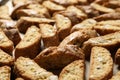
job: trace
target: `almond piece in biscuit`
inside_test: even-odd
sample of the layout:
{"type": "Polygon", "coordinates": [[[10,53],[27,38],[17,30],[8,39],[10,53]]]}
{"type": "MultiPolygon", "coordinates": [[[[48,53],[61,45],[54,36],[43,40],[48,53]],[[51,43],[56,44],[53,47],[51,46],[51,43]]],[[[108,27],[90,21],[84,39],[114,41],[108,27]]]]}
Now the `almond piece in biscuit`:
{"type": "Polygon", "coordinates": [[[84,54],[82,50],[82,49],[75,45],[66,45],[66,46],[61,48],[57,47],[50,47],[45,49],[38,55],[34,58],[35,62],[36,62],[42,67],[46,69],[60,69],[64,67],[70,63],[75,60],[82,59],[80,60],[84,60],[84,54]]]}
{"type": "Polygon", "coordinates": [[[113,61],[111,55],[111,53],[106,49],[102,47],[93,47],[91,51],[90,66],[89,80],[107,80],[111,78],[113,73],[113,61]]]}
{"type": "Polygon", "coordinates": [[[59,80],[84,80],[85,72],[85,64],[84,60],[77,60],[75,61],[74,61],[69,64],[65,67],[64,67],[59,76],[59,80]]]}
{"type": "Polygon", "coordinates": [[[36,26],[32,26],[29,28],[28,29],[24,37],[16,47],[15,52],[15,58],[17,58],[21,56],[33,58],[38,54],[41,48],[40,46],[41,40],[41,36],[39,28],[36,27],[36,26]]]}
{"type": "Polygon", "coordinates": [[[11,68],[7,66],[3,66],[1,67],[0,68],[0,80],[12,80],[10,79],[11,75],[11,71],[10,73],[11,69],[11,68]]]}
{"type": "Polygon", "coordinates": [[[21,76],[23,79],[28,80],[58,80],[58,77],[52,73],[47,71],[39,66],[38,64],[29,58],[20,57],[16,60],[15,65],[15,70],[16,74],[21,76]]]}
{"type": "Polygon", "coordinates": [[[12,54],[12,53],[14,46],[13,42],[10,40],[8,38],[2,30],[0,28],[0,48],[6,52],[10,54],[12,54]]]}
{"type": "Polygon", "coordinates": [[[61,41],[67,36],[71,33],[70,32],[72,25],[71,20],[67,17],[64,16],[60,14],[57,14],[54,16],[56,21],[56,26],[57,28],[60,41],[61,41]]]}
{"type": "Polygon", "coordinates": [[[52,46],[58,46],[59,44],[59,40],[56,27],[53,26],[49,24],[41,24],[39,25],[41,34],[43,41],[45,49],[46,48],[52,46]]]}

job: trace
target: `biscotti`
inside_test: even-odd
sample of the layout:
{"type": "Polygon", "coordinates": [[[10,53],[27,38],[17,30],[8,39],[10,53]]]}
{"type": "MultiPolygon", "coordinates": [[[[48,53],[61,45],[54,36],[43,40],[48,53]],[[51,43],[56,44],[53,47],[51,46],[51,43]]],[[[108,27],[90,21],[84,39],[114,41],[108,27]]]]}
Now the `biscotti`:
{"type": "Polygon", "coordinates": [[[48,1],[45,1],[41,4],[50,10],[51,12],[58,11],[65,10],[65,7],[62,6],[51,1],[47,0],[48,1]]]}
{"type": "Polygon", "coordinates": [[[11,66],[13,65],[14,61],[13,57],[2,50],[0,48],[0,66],[6,65],[11,66]]]}
{"type": "Polygon", "coordinates": [[[39,25],[42,38],[44,45],[45,48],[52,46],[58,46],[60,42],[59,41],[59,37],[58,36],[56,27],[53,26],[49,24],[41,24],[39,25]]]}
{"type": "Polygon", "coordinates": [[[20,57],[16,60],[15,65],[15,70],[16,74],[21,76],[23,79],[28,80],[58,80],[57,76],[50,72],[49,72],[42,68],[36,63],[32,60],[28,58],[20,57]]]}
{"type": "Polygon", "coordinates": [[[3,66],[1,67],[0,68],[0,80],[12,80],[10,78],[11,74],[10,70],[11,72],[11,68],[7,66],[3,66]]]}
{"type": "Polygon", "coordinates": [[[46,69],[60,69],[64,67],[70,63],[75,60],[82,59],[80,60],[84,60],[84,54],[82,50],[82,48],[81,50],[78,46],[74,45],[67,45],[65,46],[60,48],[58,47],[50,47],[45,49],[34,58],[35,62],[36,62],[42,67],[46,69]]]}
{"type": "Polygon", "coordinates": [[[115,56],[115,63],[119,65],[120,65],[120,48],[119,48],[116,53],[115,56]]]}
{"type": "Polygon", "coordinates": [[[56,25],[58,32],[60,42],[61,41],[67,36],[71,33],[70,32],[72,25],[71,20],[67,17],[64,16],[60,14],[56,14],[54,17],[56,21],[56,25]]]}
{"type": "Polygon", "coordinates": [[[111,53],[106,49],[102,47],[93,47],[91,51],[90,66],[89,80],[107,80],[111,78],[113,73],[113,61],[111,55],[111,53]]]}
{"type": "Polygon", "coordinates": [[[67,36],[60,44],[58,47],[63,47],[68,44],[70,44],[77,45],[81,47],[84,41],[88,40],[90,38],[98,36],[97,35],[96,31],[94,30],[79,30],[81,31],[76,31],[67,36]]]}
{"type": "Polygon", "coordinates": [[[107,24],[108,25],[98,25],[94,26],[94,29],[101,35],[103,35],[116,32],[119,31],[120,31],[120,27],[119,26],[115,26],[107,24]]]}
{"type": "Polygon", "coordinates": [[[94,46],[99,46],[104,47],[112,51],[113,50],[119,46],[120,42],[120,32],[116,32],[114,33],[108,34],[106,35],[93,38],[88,39],[88,41],[85,41],[82,47],[82,50],[83,48],[85,55],[86,53],[86,56],[90,55],[91,48],[94,46]]]}
{"type": "Polygon", "coordinates": [[[98,21],[109,20],[119,20],[120,18],[120,13],[118,12],[114,13],[108,13],[100,15],[101,16],[94,17],[94,19],[98,21]]]}
{"type": "Polygon", "coordinates": [[[36,26],[32,26],[29,28],[28,29],[24,37],[16,47],[15,50],[15,58],[17,58],[21,56],[33,58],[38,54],[41,48],[40,47],[41,40],[41,36],[39,28],[36,27],[36,26]]]}
{"type": "Polygon", "coordinates": [[[114,75],[113,75],[111,79],[108,80],[119,80],[120,78],[120,71],[119,71],[114,75]]]}
{"type": "Polygon", "coordinates": [[[31,17],[21,17],[18,21],[16,25],[16,26],[20,32],[25,33],[28,28],[33,25],[39,26],[40,23],[52,23],[56,21],[54,20],[45,18],[41,18],[31,17]]]}
{"type": "Polygon", "coordinates": [[[84,80],[85,72],[85,64],[84,60],[75,60],[77,61],[73,61],[73,62],[69,64],[64,68],[63,69],[60,74],[59,76],[59,80],[84,80]]]}
{"type": "Polygon", "coordinates": [[[114,9],[105,7],[96,3],[91,3],[93,4],[90,4],[93,8],[101,12],[106,13],[111,13],[116,11],[114,9]]]}
{"type": "Polygon", "coordinates": [[[20,9],[19,9],[14,13],[17,13],[13,16],[16,17],[18,19],[23,16],[27,16],[36,17],[40,18],[38,17],[45,17],[49,18],[50,16],[50,15],[47,8],[37,3],[32,3],[30,4],[24,8],[20,9]],[[28,14],[28,12],[29,12],[29,13],[28,14]]]}
{"type": "Polygon", "coordinates": [[[96,23],[98,22],[93,19],[87,19],[83,21],[82,22],[77,24],[72,27],[71,32],[77,31],[85,29],[85,30],[88,29],[92,29],[94,25],[95,27],[96,23]]]}
{"type": "Polygon", "coordinates": [[[2,30],[0,28],[0,48],[6,52],[10,54],[12,53],[13,49],[14,46],[12,41],[8,39],[8,38],[2,30]]]}

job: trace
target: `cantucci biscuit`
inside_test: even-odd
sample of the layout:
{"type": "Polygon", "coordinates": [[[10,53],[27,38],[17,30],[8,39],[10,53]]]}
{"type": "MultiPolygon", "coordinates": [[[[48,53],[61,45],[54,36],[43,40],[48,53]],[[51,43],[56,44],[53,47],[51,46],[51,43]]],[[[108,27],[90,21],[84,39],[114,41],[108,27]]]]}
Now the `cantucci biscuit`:
{"type": "Polygon", "coordinates": [[[84,29],[84,30],[88,29],[92,29],[96,24],[97,22],[93,19],[87,19],[83,21],[82,22],[77,24],[72,27],[71,32],[82,30],[84,29]]]}
{"type": "Polygon", "coordinates": [[[39,66],[39,65],[29,58],[20,57],[16,60],[15,65],[15,70],[16,74],[20,75],[23,79],[28,80],[58,80],[58,77],[52,73],[47,71],[39,66]]]}
{"type": "Polygon", "coordinates": [[[55,21],[55,20],[44,18],[30,17],[21,17],[18,21],[16,25],[16,26],[20,32],[25,33],[28,28],[33,25],[39,26],[40,23],[54,23],[55,21]]]}
{"type": "Polygon", "coordinates": [[[41,4],[44,6],[50,10],[50,11],[55,12],[53,11],[58,11],[65,10],[65,7],[64,7],[53,2],[49,0],[45,1],[41,4]]]}
{"type": "Polygon", "coordinates": [[[41,36],[39,28],[36,27],[36,26],[32,26],[29,28],[28,29],[24,37],[16,47],[15,50],[15,58],[17,58],[21,56],[33,58],[38,54],[41,48],[40,46],[41,40],[41,36]]]}
{"type": "Polygon", "coordinates": [[[63,69],[60,74],[59,76],[59,80],[84,80],[85,72],[85,64],[84,60],[75,60],[77,61],[73,61],[73,62],[69,64],[64,68],[63,69]]]}
{"type": "Polygon", "coordinates": [[[70,44],[77,45],[81,47],[84,41],[88,40],[90,38],[98,36],[97,35],[96,31],[94,30],[79,30],[81,31],[76,31],[72,33],[65,38],[64,39],[59,45],[58,47],[63,47],[68,44],[70,44]]]}
{"type": "Polygon", "coordinates": [[[14,61],[13,57],[7,53],[0,49],[0,66],[6,65],[11,66],[13,65],[14,61]]]}
{"type": "Polygon", "coordinates": [[[95,46],[99,46],[104,47],[112,51],[113,50],[119,46],[120,42],[120,32],[117,32],[109,34],[106,35],[93,38],[88,39],[88,41],[84,42],[83,47],[82,45],[82,50],[83,48],[85,55],[86,53],[86,56],[90,55],[91,48],[95,46]]]}
{"type": "Polygon", "coordinates": [[[25,79],[18,77],[20,78],[16,78],[15,80],[25,80],[25,79]]]}
{"type": "Polygon", "coordinates": [[[67,17],[64,16],[60,14],[56,14],[54,17],[56,21],[56,26],[57,28],[60,41],[61,41],[67,36],[71,33],[70,32],[72,25],[71,20],[67,17]]]}
{"type": "Polygon", "coordinates": [[[0,68],[0,80],[12,80],[10,79],[11,75],[11,71],[10,73],[11,69],[11,68],[7,66],[3,66],[1,67],[0,68]]]}
{"type": "Polygon", "coordinates": [[[0,28],[0,48],[6,52],[10,54],[12,54],[12,53],[14,46],[13,42],[10,40],[8,38],[2,30],[0,28]]]}
{"type": "Polygon", "coordinates": [[[59,37],[58,36],[56,27],[51,26],[53,25],[47,24],[41,24],[39,25],[42,38],[44,45],[45,48],[52,46],[58,46],[59,44],[59,37]]]}
{"type": "Polygon", "coordinates": [[[78,46],[74,45],[67,45],[64,47],[60,47],[62,48],[56,47],[50,47],[45,49],[38,55],[34,58],[35,62],[36,62],[42,67],[46,69],[60,69],[64,67],[73,61],[74,61],[79,59],[84,60],[84,54],[82,50],[82,48],[81,50],[78,46]]]}
{"type": "Polygon", "coordinates": [[[93,47],[91,52],[90,65],[89,80],[107,80],[111,78],[113,73],[113,61],[111,55],[111,53],[106,49],[102,47],[93,47]]]}

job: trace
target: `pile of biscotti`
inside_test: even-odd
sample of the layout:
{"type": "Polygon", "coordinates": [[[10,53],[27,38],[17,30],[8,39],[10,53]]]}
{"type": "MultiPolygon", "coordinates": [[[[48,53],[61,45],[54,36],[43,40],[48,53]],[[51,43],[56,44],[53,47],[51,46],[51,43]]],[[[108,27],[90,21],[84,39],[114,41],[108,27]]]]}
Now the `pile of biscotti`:
{"type": "Polygon", "coordinates": [[[113,76],[113,71],[114,63],[120,65],[120,0],[12,0],[13,10],[10,14],[9,6],[3,5],[0,6],[0,80],[85,80],[85,70],[86,72],[85,63],[86,60],[90,61],[89,76],[89,80],[120,80],[120,71],[113,76]],[[21,38],[21,34],[25,35],[21,38]]]}

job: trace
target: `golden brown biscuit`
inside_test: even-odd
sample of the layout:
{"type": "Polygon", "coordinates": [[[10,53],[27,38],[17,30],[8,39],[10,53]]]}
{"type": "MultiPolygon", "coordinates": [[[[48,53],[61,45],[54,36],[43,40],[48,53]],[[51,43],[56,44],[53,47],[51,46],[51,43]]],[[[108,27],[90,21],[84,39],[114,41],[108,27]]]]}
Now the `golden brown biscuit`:
{"type": "Polygon", "coordinates": [[[81,47],[84,41],[88,40],[90,38],[98,36],[97,35],[96,31],[94,30],[79,30],[81,31],[76,31],[72,33],[68,36],[60,43],[58,47],[63,47],[67,45],[68,44],[77,45],[81,47]]]}
{"type": "Polygon", "coordinates": [[[59,44],[59,37],[58,36],[56,27],[53,26],[49,24],[41,24],[39,25],[42,38],[44,45],[45,48],[52,46],[58,46],[59,44]]]}
{"type": "Polygon", "coordinates": [[[116,32],[114,33],[108,34],[106,35],[93,38],[90,38],[88,41],[84,42],[83,47],[82,45],[82,50],[83,48],[85,55],[86,53],[86,56],[90,55],[91,48],[95,46],[99,46],[104,47],[110,50],[114,50],[115,48],[119,46],[120,42],[120,32],[116,32]]]}
{"type": "Polygon", "coordinates": [[[48,1],[45,1],[41,4],[50,10],[52,12],[58,11],[65,10],[65,7],[62,6],[55,3],[51,1],[47,0],[48,1]]]}
{"type": "Polygon", "coordinates": [[[74,61],[69,64],[65,67],[64,67],[59,76],[59,80],[84,80],[85,72],[85,64],[84,60],[77,60],[75,61],[74,61]]]}
{"type": "Polygon", "coordinates": [[[82,30],[85,29],[83,30],[89,29],[93,29],[93,26],[95,26],[97,22],[93,19],[86,19],[80,23],[77,24],[72,27],[71,32],[82,30]]]}
{"type": "Polygon", "coordinates": [[[37,56],[36,57],[35,59],[34,57],[35,62],[36,62],[42,67],[46,69],[60,69],[64,67],[70,63],[75,60],[82,59],[80,60],[84,60],[84,54],[82,50],[82,48],[81,50],[78,46],[74,45],[67,45],[61,48],[57,47],[59,48],[55,47],[50,47],[45,49],[37,56]]]}
{"type": "Polygon", "coordinates": [[[16,25],[16,26],[20,32],[25,33],[28,28],[33,25],[39,26],[40,23],[54,23],[55,21],[55,20],[44,18],[30,17],[21,17],[18,21],[16,25]]]}
{"type": "Polygon", "coordinates": [[[56,21],[56,26],[57,28],[60,41],[61,41],[67,36],[71,33],[70,32],[72,25],[71,20],[67,17],[64,16],[60,14],[56,14],[54,17],[56,21]]]}
{"type": "Polygon", "coordinates": [[[111,78],[113,73],[113,61],[111,55],[111,53],[106,49],[102,47],[93,47],[91,51],[90,66],[89,80],[107,80],[111,78]]]}
{"type": "Polygon", "coordinates": [[[15,65],[15,70],[16,74],[21,76],[23,79],[28,80],[58,80],[58,77],[52,73],[47,71],[39,66],[38,64],[29,58],[20,57],[16,60],[15,65]]]}
{"type": "Polygon", "coordinates": [[[28,29],[24,37],[16,47],[15,50],[15,57],[16,59],[21,56],[32,58],[34,58],[39,52],[41,48],[40,46],[41,40],[41,36],[39,28],[36,27],[36,26],[32,26],[29,28],[28,29]]]}

